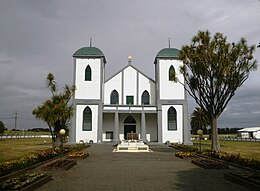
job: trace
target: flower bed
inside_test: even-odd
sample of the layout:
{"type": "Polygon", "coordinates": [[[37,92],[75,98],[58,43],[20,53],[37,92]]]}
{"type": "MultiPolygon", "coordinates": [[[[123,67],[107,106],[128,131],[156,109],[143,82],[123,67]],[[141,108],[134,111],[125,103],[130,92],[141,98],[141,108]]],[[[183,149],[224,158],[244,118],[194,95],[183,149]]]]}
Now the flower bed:
{"type": "Polygon", "coordinates": [[[77,162],[76,160],[66,159],[59,159],[54,161],[53,161],[47,164],[42,167],[43,170],[62,170],[62,171],[64,170],[65,171],[71,168],[78,163],[77,162]]]}
{"type": "Polygon", "coordinates": [[[177,152],[176,151],[175,156],[181,158],[182,159],[187,158],[191,158],[196,157],[196,154],[192,152],[177,152]]]}
{"type": "Polygon", "coordinates": [[[228,169],[229,167],[230,166],[224,163],[218,162],[213,160],[205,159],[198,159],[196,160],[192,160],[192,163],[205,169],[228,169]]]}
{"type": "Polygon", "coordinates": [[[85,158],[89,156],[89,153],[85,152],[70,152],[68,155],[68,157],[73,158],[85,158]]]}
{"type": "MultiPolygon", "coordinates": [[[[54,151],[51,149],[46,149],[48,150],[41,151],[32,156],[30,156],[20,160],[14,160],[5,162],[1,164],[0,165],[0,177],[9,174],[13,172],[30,167],[34,165],[50,159],[54,158],[63,154],[60,149],[54,150],[54,151]]],[[[77,144],[67,147],[65,147],[64,153],[70,152],[73,151],[79,151],[89,146],[90,145],[84,144],[77,144]]]]}
{"type": "Polygon", "coordinates": [[[27,157],[25,159],[19,160],[15,160],[4,162],[4,163],[0,165],[0,177],[4,175],[8,174],[12,172],[26,168],[38,163],[42,162],[55,157],[59,155],[60,153],[59,151],[45,150],[46,151],[42,151],[33,156],[27,157]]]}
{"type": "Polygon", "coordinates": [[[52,181],[51,175],[49,175],[33,173],[34,174],[24,174],[17,177],[12,178],[5,181],[0,185],[1,190],[33,190],[50,181],[51,179],[52,181]]]}
{"type": "Polygon", "coordinates": [[[251,168],[256,170],[260,170],[260,161],[252,158],[249,158],[241,157],[240,154],[231,154],[224,152],[207,152],[209,153],[204,153],[202,154],[207,155],[213,158],[219,159],[224,161],[229,162],[243,166],[251,168]]]}
{"type": "Polygon", "coordinates": [[[184,151],[190,152],[194,152],[198,151],[198,147],[197,149],[196,147],[182,144],[180,144],[173,143],[169,146],[179,150],[184,151]]]}
{"type": "Polygon", "coordinates": [[[239,173],[233,173],[229,172],[231,173],[226,173],[224,174],[224,178],[233,182],[254,190],[260,190],[260,176],[258,175],[247,172],[239,173]]]}

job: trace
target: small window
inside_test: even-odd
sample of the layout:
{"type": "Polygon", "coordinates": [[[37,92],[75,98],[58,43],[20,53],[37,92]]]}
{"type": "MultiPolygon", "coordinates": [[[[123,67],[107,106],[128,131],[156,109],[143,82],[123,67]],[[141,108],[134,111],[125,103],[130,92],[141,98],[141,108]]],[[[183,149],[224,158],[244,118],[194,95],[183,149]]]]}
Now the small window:
{"type": "Polygon", "coordinates": [[[119,102],[119,95],[117,91],[115,90],[114,89],[111,93],[110,98],[110,104],[118,104],[119,102]]]}
{"type": "Polygon", "coordinates": [[[176,77],[176,73],[174,67],[171,65],[169,69],[169,81],[175,81],[176,83],[177,78],[176,77]]]}
{"type": "Polygon", "coordinates": [[[133,105],[134,103],[134,96],[126,96],[126,104],[129,105],[133,105]]]}
{"type": "Polygon", "coordinates": [[[142,100],[142,104],[147,105],[151,104],[150,103],[150,96],[147,90],[146,90],[142,93],[141,102],[142,100]]]}
{"type": "Polygon", "coordinates": [[[85,131],[92,131],[92,113],[90,108],[88,107],[86,107],[83,112],[83,126],[82,130],[85,131]]]}
{"type": "Polygon", "coordinates": [[[168,129],[169,131],[176,130],[177,130],[177,113],[175,108],[174,107],[170,107],[168,111],[168,129]]]}
{"type": "Polygon", "coordinates": [[[113,131],[106,131],[106,139],[113,139],[113,131]]]}
{"type": "Polygon", "coordinates": [[[85,81],[91,81],[91,76],[92,70],[91,72],[91,67],[88,65],[85,70],[85,81]]]}

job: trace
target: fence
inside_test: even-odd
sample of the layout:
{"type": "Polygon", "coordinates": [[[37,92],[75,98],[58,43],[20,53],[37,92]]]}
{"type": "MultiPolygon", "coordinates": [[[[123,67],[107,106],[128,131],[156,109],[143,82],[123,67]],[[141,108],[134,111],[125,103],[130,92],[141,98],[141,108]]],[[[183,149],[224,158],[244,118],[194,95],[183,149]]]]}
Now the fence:
{"type": "Polygon", "coordinates": [[[232,137],[221,137],[220,140],[225,140],[238,141],[253,142],[260,142],[260,139],[254,138],[246,138],[232,137]]]}
{"type": "Polygon", "coordinates": [[[1,136],[0,134],[0,139],[16,138],[51,138],[51,135],[47,135],[33,134],[26,134],[22,135],[24,134],[20,134],[6,135],[2,134],[1,136]]]}

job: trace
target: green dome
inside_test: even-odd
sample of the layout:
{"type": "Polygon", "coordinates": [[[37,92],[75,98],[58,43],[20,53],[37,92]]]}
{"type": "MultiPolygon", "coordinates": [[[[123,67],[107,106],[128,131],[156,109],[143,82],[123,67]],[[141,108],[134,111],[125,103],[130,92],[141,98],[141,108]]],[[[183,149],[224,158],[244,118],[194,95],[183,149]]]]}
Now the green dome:
{"type": "Polygon", "coordinates": [[[90,57],[97,58],[103,57],[104,59],[105,57],[102,51],[99,49],[95,47],[85,47],[78,49],[73,55],[73,57],[79,58],[88,57],[86,58],[90,57]]]}
{"type": "Polygon", "coordinates": [[[179,56],[179,54],[180,50],[173,48],[165,48],[161,50],[160,50],[156,56],[156,58],[178,58],[179,56]]]}

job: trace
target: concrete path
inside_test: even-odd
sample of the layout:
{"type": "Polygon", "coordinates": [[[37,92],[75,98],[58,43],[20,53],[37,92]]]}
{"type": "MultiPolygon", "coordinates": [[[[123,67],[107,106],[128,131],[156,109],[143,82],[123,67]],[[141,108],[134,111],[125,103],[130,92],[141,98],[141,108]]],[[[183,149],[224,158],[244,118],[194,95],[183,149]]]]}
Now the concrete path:
{"type": "Polygon", "coordinates": [[[112,153],[113,148],[111,144],[95,144],[85,150],[90,153],[90,157],[78,160],[78,164],[67,171],[53,172],[53,180],[36,190],[39,191],[111,191],[156,191],[160,190],[164,191],[181,190],[187,190],[234,191],[242,191],[247,189],[231,182],[227,181],[223,178],[223,172],[232,171],[236,170],[232,168],[227,170],[206,170],[191,164],[189,160],[183,160],[175,157],[174,154],[176,150],[164,145],[152,145],[151,148],[154,152],[148,153],[112,153]]]}

